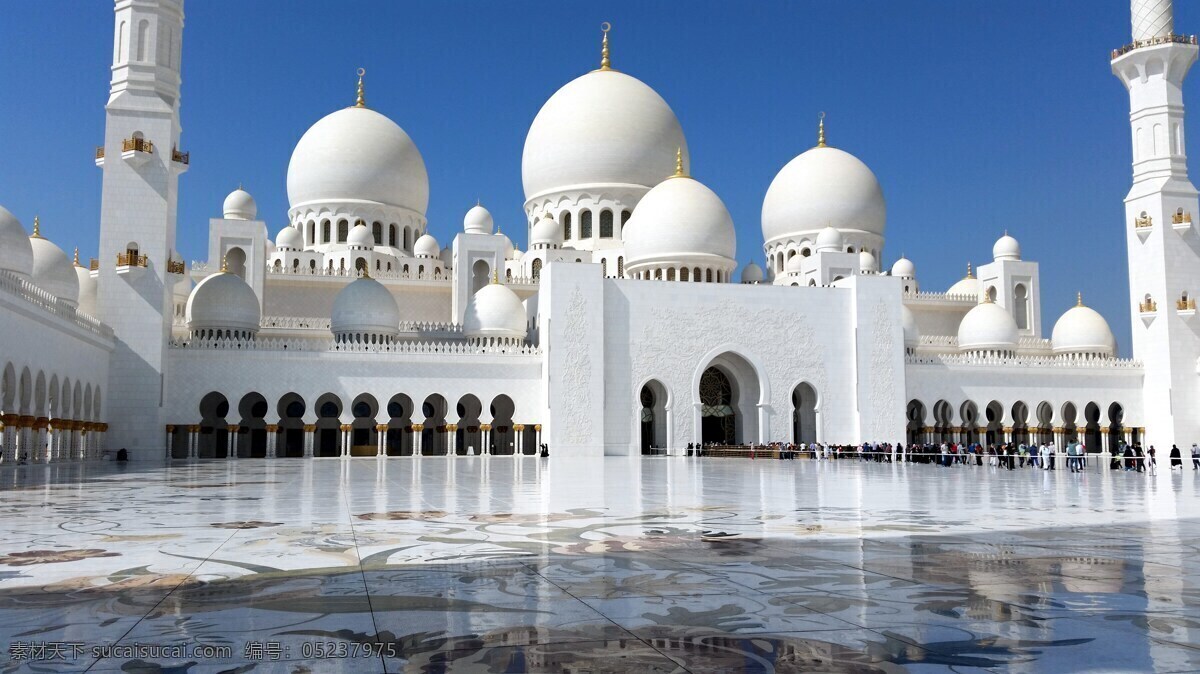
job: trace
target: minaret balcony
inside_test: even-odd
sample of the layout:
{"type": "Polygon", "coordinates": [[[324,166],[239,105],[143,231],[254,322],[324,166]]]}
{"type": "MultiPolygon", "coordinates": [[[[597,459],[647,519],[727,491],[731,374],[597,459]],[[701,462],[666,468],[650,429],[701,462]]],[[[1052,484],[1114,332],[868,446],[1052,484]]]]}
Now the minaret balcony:
{"type": "Polygon", "coordinates": [[[181,260],[167,260],[167,272],[170,274],[183,275],[186,270],[185,263],[181,260]]]}
{"type": "Polygon", "coordinates": [[[1154,223],[1152,217],[1143,212],[1141,215],[1134,218],[1133,225],[1134,232],[1143,244],[1154,230],[1154,223]]]}
{"type": "Polygon", "coordinates": [[[1176,301],[1177,313],[1181,318],[1189,319],[1195,316],[1197,312],[1196,300],[1192,298],[1182,298],[1176,301]]]}
{"type": "Polygon", "coordinates": [[[1114,60],[1128,53],[1141,48],[1166,44],[1198,45],[1198,40],[1196,35],[1181,35],[1172,33],[1165,36],[1151,38],[1144,40],[1137,40],[1112,51],[1110,60],[1114,60]]]}
{"type": "Polygon", "coordinates": [[[1177,231],[1184,232],[1192,228],[1192,216],[1190,212],[1183,212],[1182,210],[1172,215],[1172,227],[1177,231]]]}
{"type": "Polygon", "coordinates": [[[134,137],[122,140],[122,159],[133,166],[139,166],[143,165],[150,160],[154,150],[154,146],[152,142],[146,139],[138,137],[134,137]]]}
{"type": "Polygon", "coordinates": [[[186,172],[190,163],[190,152],[183,152],[173,147],[171,153],[172,169],[178,173],[186,172]]]}
{"type": "Polygon", "coordinates": [[[1139,314],[1143,322],[1147,327],[1152,324],[1157,316],[1157,304],[1152,299],[1139,303],[1139,314]]]}
{"type": "Polygon", "coordinates": [[[95,154],[95,165],[101,168],[104,164],[105,154],[105,149],[102,145],[96,147],[95,154]]]}
{"type": "Polygon", "coordinates": [[[148,266],[148,255],[139,254],[135,251],[131,250],[123,253],[117,253],[116,268],[116,274],[121,275],[132,274],[137,275],[143,272],[148,266]]]}

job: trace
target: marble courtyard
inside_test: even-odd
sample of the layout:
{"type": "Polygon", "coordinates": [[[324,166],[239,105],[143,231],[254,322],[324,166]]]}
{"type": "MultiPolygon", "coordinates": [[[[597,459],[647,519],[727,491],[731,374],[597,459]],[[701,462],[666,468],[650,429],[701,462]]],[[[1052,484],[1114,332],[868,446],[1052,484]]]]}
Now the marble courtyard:
{"type": "Polygon", "coordinates": [[[1158,476],[1093,469],[1080,473],[883,463],[609,457],[590,461],[525,457],[426,458],[405,461],[214,461],[158,466],[86,463],[21,466],[0,471],[4,532],[0,537],[0,672],[411,672],[472,671],[675,672],[1200,671],[1200,476],[1161,468],[1158,476]]]}

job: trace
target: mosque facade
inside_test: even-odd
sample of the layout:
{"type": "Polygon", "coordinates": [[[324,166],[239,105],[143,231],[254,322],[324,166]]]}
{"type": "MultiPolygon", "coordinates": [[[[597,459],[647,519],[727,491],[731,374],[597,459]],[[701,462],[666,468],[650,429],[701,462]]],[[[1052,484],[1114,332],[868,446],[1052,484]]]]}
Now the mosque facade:
{"type": "Polygon", "coordinates": [[[521,157],[527,249],[520,251],[481,204],[467,209],[461,230],[445,246],[428,232],[429,178],[416,141],[389,117],[369,106],[361,70],[355,102],[318,120],[298,141],[286,171],[288,220],[272,239],[248,191],[232,191],[209,224],[207,261],[187,263],[176,249],[177,190],[191,160],[181,141],[182,0],[116,0],[112,75],[104,141],[94,155],[103,182],[98,256],[87,265],[70,258],[35,217],[31,234],[15,215],[0,207],[1,462],[83,460],[123,447],[133,460],[534,454],[543,443],[557,456],[679,454],[692,444],[919,442],[1082,442],[1093,452],[1134,440],[1164,446],[1200,439],[1200,328],[1194,296],[1200,291],[1200,234],[1193,222],[1198,196],[1186,173],[1182,85],[1198,51],[1195,37],[1174,34],[1172,0],[1131,0],[1133,41],[1112,53],[1112,70],[1130,91],[1134,181],[1124,211],[1134,358],[1120,358],[1107,320],[1080,300],[1066,309],[1041,306],[1039,268],[1007,232],[994,242],[992,259],[943,292],[921,287],[914,263],[902,257],[885,267],[886,201],[878,179],[864,163],[826,137],[823,119],[814,146],[784,165],[766,189],[761,218],[764,263],[737,267],[734,222],[719,196],[693,174],[683,129],[668,103],[645,83],[613,66],[605,29],[600,66],[554,91],[532,122],[521,157]]]}

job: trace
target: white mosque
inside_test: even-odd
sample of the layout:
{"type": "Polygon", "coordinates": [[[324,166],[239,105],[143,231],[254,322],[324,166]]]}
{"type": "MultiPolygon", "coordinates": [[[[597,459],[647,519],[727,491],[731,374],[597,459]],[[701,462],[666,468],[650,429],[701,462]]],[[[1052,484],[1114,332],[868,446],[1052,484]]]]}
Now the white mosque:
{"type": "Polygon", "coordinates": [[[520,251],[481,204],[470,207],[454,240],[440,243],[427,231],[428,175],[416,141],[389,117],[369,106],[360,73],[357,101],[320,119],[299,139],[287,168],[288,220],[272,240],[251,196],[239,187],[210,222],[207,261],[188,264],[176,249],[176,192],[191,157],[180,149],[182,0],[117,0],[106,134],[94,157],[103,181],[99,255],[86,267],[49,240],[55,232],[32,218],[32,231],[0,207],[0,334],[2,461],[76,461],[125,447],[133,460],[380,456],[529,455],[545,442],[556,457],[679,453],[690,443],[1006,441],[1083,441],[1092,452],[1134,440],[1163,446],[1200,440],[1200,231],[1193,222],[1198,193],[1187,177],[1181,87],[1198,51],[1196,38],[1174,34],[1171,0],[1132,0],[1133,42],[1112,54],[1112,69],[1130,92],[1134,183],[1125,201],[1124,228],[1130,271],[1133,360],[1120,359],[1107,320],[1085,305],[1046,308],[1056,319],[1049,331],[1040,298],[1039,267],[1007,233],[994,242],[991,259],[942,292],[921,287],[915,265],[903,257],[884,268],[887,212],[883,189],[866,164],[826,140],[823,120],[816,144],[783,166],[765,191],[761,219],[764,264],[736,269],[734,224],[721,198],[692,173],[684,131],[668,103],[646,84],[610,64],[607,26],[599,66],[557,89],[532,121],[521,158],[528,248],[520,251]]]}

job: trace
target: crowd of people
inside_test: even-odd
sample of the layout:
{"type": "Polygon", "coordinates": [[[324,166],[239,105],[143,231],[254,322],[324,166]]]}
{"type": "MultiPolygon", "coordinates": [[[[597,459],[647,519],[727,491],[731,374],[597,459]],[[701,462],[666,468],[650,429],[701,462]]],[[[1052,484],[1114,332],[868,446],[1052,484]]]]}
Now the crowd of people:
{"type": "MultiPolygon", "coordinates": [[[[1069,441],[1063,452],[1058,452],[1052,443],[1005,443],[994,445],[975,443],[864,443],[860,445],[838,445],[818,443],[774,443],[758,449],[767,449],[780,459],[811,458],[817,460],[847,460],[933,464],[942,467],[976,465],[1011,470],[1027,468],[1053,470],[1060,467],[1071,472],[1083,472],[1089,460],[1105,461],[1105,454],[1091,451],[1079,441],[1069,441]]],[[[1157,474],[1157,449],[1152,445],[1144,450],[1140,443],[1128,444],[1122,441],[1107,454],[1109,469],[1136,472],[1147,472],[1152,476],[1157,474]]],[[[1178,446],[1173,445],[1169,453],[1170,469],[1184,469],[1182,453],[1178,446]]],[[[1190,451],[1193,471],[1200,471],[1200,444],[1193,443],[1190,451]]],[[[756,446],[751,446],[751,457],[755,456],[756,446]]]]}

